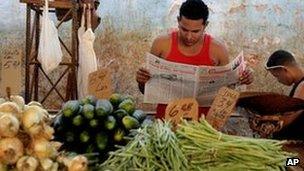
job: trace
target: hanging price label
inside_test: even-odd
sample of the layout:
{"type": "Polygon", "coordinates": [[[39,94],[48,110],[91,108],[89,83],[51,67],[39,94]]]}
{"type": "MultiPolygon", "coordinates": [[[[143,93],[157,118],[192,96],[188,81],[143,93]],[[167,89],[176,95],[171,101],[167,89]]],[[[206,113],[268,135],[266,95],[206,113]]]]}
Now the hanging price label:
{"type": "Polygon", "coordinates": [[[112,93],[113,93],[111,77],[110,72],[108,69],[100,69],[96,71],[89,74],[89,83],[88,88],[89,94],[93,95],[98,98],[109,98],[112,93]]]}
{"type": "Polygon", "coordinates": [[[214,100],[208,113],[206,117],[206,119],[214,128],[219,130],[219,129],[223,127],[227,120],[231,115],[233,112],[237,101],[240,95],[240,93],[234,90],[230,89],[226,87],[224,87],[220,89],[214,100]]]}
{"type": "Polygon", "coordinates": [[[166,108],[165,117],[166,120],[170,120],[175,126],[179,123],[180,123],[181,119],[198,120],[198,105],[197,101],[193,98],[184,98],[186,99],[181,99],[170,102],[166,108]]]}

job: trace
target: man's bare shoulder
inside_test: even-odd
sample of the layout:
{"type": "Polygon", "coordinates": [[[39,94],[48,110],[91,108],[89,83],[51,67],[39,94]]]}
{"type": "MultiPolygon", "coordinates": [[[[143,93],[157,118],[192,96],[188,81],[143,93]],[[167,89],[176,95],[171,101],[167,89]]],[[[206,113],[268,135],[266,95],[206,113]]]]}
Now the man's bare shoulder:
{"type": "Polygon", "coordinates": [[[166,34],[167,35],[161,35],[155,38],[152,45],[151,49],[151,53],[160,57],[164,57],[170,47],[171,42],[171,38],[170,35],[166,34]]]}
{"type": "Polygon", "coordinates": [[[213,38],[211,42],[211,48],[218,50],[225,50],[226,48],[225,42],[222,40],[215,38],[213,38]]]}
{"type": "Polygon", "coordinates": [[[170,45],[171,39],[170,35],[168,34],[164,35],[161,35],[155,38],[153,44],[157,45],[158,46],[166,46],[170,45]]]}
{"type": "Polygon", "coordinates": [[[227,48],[224,42],[218,39],[213,38],[210,45],[210,52],[213,59],[213,60],[217,62],[217,65],[225,65],[229,63],[229,56],[227,48]]]}

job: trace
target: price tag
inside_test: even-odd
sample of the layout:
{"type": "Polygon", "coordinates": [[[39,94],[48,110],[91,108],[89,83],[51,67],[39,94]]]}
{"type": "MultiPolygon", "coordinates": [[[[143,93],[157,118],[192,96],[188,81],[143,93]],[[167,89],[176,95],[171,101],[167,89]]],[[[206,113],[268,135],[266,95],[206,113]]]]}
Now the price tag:
{"type": "Polygon", "coordinates": [[[214,100],[208,113],[206,117],[206,119],[210,125],[211,124],[215,129],[221,129],[224,125],[233,112],[238,99],[240,95],[240,93],[234,90],[230,89],[226,87],[224,87],[220,89],[214,100]]]}
{"type": "Polygon", "coordinates": [[[167,120],[171,120],[171,121],[175,127],[180,122],[182,118],[189,120],[198,120],[198,102],[193,98],[183,98],[185,99],[181,99],[173,101],[169,103],[166,109],[165,115],[165,119],[167,120]]]}
{"type": "Polygon", "coordinates": [[[93,95],[98,98],[102,99],[103,98],[109,98],[110,96],[113,92],[112,86],[111,75],[109,69],[105,69],[100,69],[96,71],[89,74],[89,83],[88,88],[89,94],[93,95]]]}
{"type": "Polygon", "coordinates": [[[14,94],[20,94],[22,85],[22,69],[22,50],[16,50],[12,51],[4,51],[2,55],[3,55],[3,58],[0,58],[1,67],[0,68],[1,73],[0,75],[1,79],[0,84],[0,95],[2,96],[6,96],[6,89],[9,87],[11,89],[11,93],[14,94]]]}

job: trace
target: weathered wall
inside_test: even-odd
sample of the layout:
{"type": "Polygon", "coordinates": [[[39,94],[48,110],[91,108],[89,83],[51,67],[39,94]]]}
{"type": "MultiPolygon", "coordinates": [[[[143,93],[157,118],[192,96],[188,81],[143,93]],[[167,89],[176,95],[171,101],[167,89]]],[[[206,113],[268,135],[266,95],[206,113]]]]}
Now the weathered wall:
{"type": "MultiPolygon", "coordinates": [[[[254,69],[255,81],[248,89],[267,91],[273,91],[283,93],[287,93],[289,88],[279,85],[263,68],[264,61],[273,51],[279,48],[285,49],[293,52],[302,65],[304,61],[304,51],[303,47],[304,37],[304,0],[270,0],[266,1],[256,0],[235,0],[231,1],[223,0],[204,0],[210,6],[210,24],[207,31],[216,37],[226,42],[231,57],[237,55],[241,50],[245,50],[246,58],[254,69]]],[[[105,64],[112,59],[116,60],[110,67],[113,72],[113,77],[116,91],[132,94],[136,96],[138,101],[142,102],[142,96],[137,89],[135,78],[136,69],[144,62],[144,55],[149,49],[152,41],[159,33],[165,33],[171,28],[176,27],[176,17],[181,0],[101,0],[101,4],[98,12],[102,17],[102,23],[96,32],[95,50],[101,64],[105,64]]],[[[25,31],[25,5],[20,3],[16,0],[8,1],[0,0],[0,57],[3,58],[5,54],[14,52],[17,50],[24,49],[25,31]]],[[[52,94],[53,99],[59,98],[55,94],[52,94]]],[[[64,30],[63,35],[67,34],[69,30],[64,30]]],[[[25,51],[21,51],[18,55],[23,55],[25,51]]]]}

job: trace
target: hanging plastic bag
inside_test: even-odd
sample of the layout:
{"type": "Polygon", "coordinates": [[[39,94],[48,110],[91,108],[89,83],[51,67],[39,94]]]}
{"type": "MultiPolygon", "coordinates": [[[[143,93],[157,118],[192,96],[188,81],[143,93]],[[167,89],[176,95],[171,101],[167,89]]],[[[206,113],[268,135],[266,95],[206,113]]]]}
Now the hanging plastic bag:
{"type": "Polygon", "coordinates": [[[81,26],[78,31],[79,45],[79,59],[78,74],[77,78],[78,86],[77,84],[78,90],[78,98],[82,98],[88,95],[88,81],[89,74],[97,70],[97,64],[96,53],[95,55],[93,44],[94,44],[95,36],[92,30],[91,25],[91,12],[90,5],[88,5],[87,15],[86,20],[87,18],[87,30],[85,30],[85,26],[84,25],[85,21],[85,17],[84,15],[86,11],[85,8],[86,7],[84,4],[84,8],[81,21],[81,26]]]}
{"type": "Polygon", "coordinates": [[[45,4],[42,17],[41,27],[40,36],[40,40],[38,50],[38,60],[41,64],[42,68],[47,74],[57,67],[62,60],[62,52],[59,39],[58,37],[58,33],[57,29],[54,24],[53,21],[50,20],[48,12],[48,0],[45,0],[45,4]]]}

